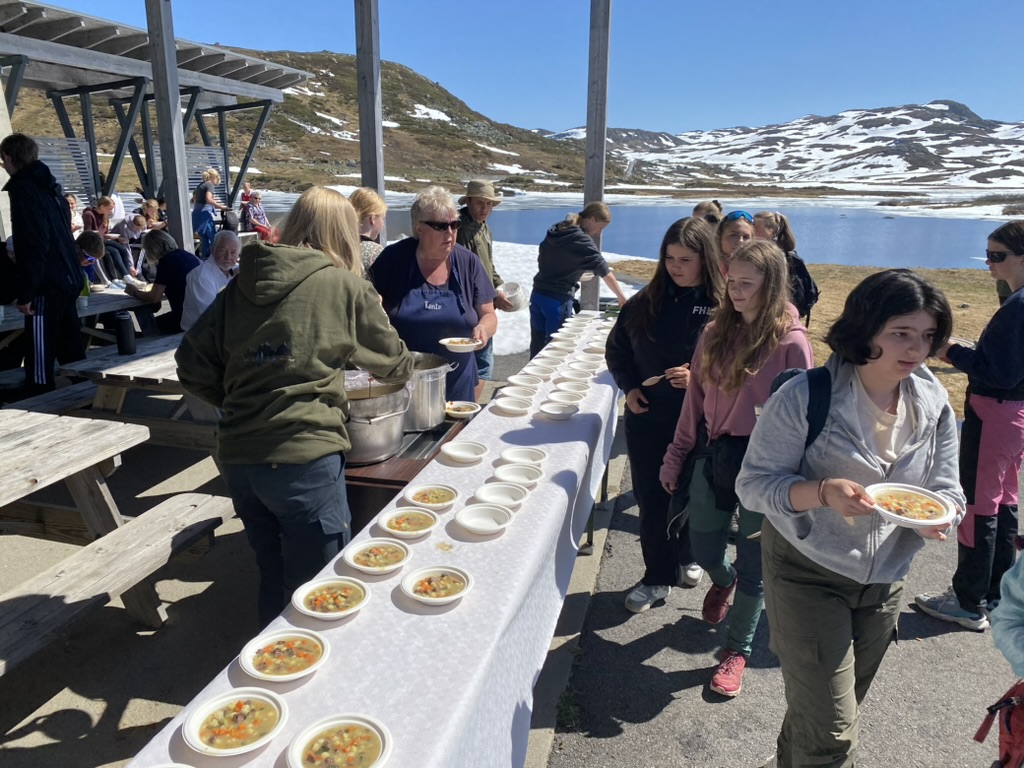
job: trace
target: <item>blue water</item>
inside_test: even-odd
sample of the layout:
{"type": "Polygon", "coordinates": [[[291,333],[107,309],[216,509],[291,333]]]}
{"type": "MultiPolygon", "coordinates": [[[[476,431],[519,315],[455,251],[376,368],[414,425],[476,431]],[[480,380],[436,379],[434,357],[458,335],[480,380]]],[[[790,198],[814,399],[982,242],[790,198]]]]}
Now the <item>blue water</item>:
{"type": "MultiPolygon", "coordinates": [[[[853,208],[817,205],[805,206],[772,207],[788,216],[797,239],[797,250],[806,262],[878,267],[935,268],[982,268],[987,236],[1000,224],[1001,220],[900,216],[892,217],[888,208],[853,208]]],[[[690,213],[693,204],[648,204],[611,205],[613,223],[603,232],[602,249],[611,253],[656,259],[662,236],[672,222],[690,213]]],[[[536,207],[537,203],[514,199],[494,210],[489,221],[495,240],[523,244],[539,244],[550,226],[578,208],[536,207]]],[[[391,239],[410,231],[408,208],[391,207],[387,217],[387,233],[391,239]]],[[[267,192],[264,201],[268,212],[287,210],[297,196],[267,192]]],[[[750,207],[751,214],[763,208],[750,207]]]]}

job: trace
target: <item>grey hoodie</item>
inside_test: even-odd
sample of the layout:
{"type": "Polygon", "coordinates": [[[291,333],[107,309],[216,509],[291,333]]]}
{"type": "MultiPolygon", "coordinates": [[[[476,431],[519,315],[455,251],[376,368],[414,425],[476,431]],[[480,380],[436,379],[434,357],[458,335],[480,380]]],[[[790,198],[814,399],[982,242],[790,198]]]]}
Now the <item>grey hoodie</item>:
{"type": "Polygon", "coordinates": [[[754,430],[735,488],[744,507],[764,513],[783,537],[804,555],[832,571],[860,583],[892,583],[906,576],[912,559],[926,541],[914,530],[895,526],[877,513],[856,517],[852,525],[828,507],[794,513],[789,500],[790,487],[800,480],[818,480],[825,477],[845,478],[866,486],[883,481],[901,482],[927,488],[950,499],[958,509],[956,524],[961,520],[966,501],[959,484],[957,424],[945,390],[926,367],[920,366],[908,379],[915,416],[915,431],[887,474],[860,438],[852,364],[842,362],[833,354],[826,363],[833,380],[829,414],[820,436],[804,451],[808,389],[805,374],[788,381],[765,404],[754,430]]]}

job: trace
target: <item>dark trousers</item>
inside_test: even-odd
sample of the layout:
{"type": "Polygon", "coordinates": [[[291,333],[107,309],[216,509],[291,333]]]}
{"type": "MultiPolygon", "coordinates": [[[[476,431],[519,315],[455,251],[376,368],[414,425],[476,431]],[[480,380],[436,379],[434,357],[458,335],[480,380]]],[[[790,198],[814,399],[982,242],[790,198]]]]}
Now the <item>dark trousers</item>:
{"type": "Polygon", "coordinates": [[[624,417],[625,440],[629,459],[633,491],[638,506],[640,523],[640,541],[645,567],[642,583],[649,586],[677,586],[682,584],[683,568],[692,562],[688,525],[670,535],[668,531],[671,497],[661,486],[659,473],[665,450],[673,438],[678,414],[677,407],[663,411],[654,406],[647,413],[638,415],[626,410],[624,417]]]}
{"type": "Polygon", "coordinates": [[[128,248],[119,242],[111,241],[105,241],[105,256],[103,261],[106,272],[111,279],[120,279],[130,274],[132,262],[131,256],[128,248]]]}
{"type": "Polygon", "coordinates": [[[974,546],[970,548],[958,542],[958,565],[952,580],[952,585],[962,609],[978,614],[983,603],[991,606],[1000,599],[1000,583],[1003,576],[1014,564],[1016,553],[1014,545],[1018,530],[1017,505],[1000,505],[996,516],[973,516],[974,546]]]}
{"type": "Polygon", "coordinates": [[[35,314],[25,316],[25,328],[27,339],[25,351],[26,390],[30,396],[55,389],[54,371],[55,362],[68,363],[83,359],[85,355],[81,337],[81,323],[77,314],[76,303],[77,294],[66,296],[39,296],[32,300],[32,307],[35,314]]]}
{"type": "Polygon", "coordinates": [[[531,295],[529,311],[531,331],[530,354],[531,359],[541,351],[551,339],[551,334],[558,330],[567,318],[572,315],[572,297],[558,297],[542,294],[535,289],[531,295]]]}
{"type": "Polygon", "coordinates": [[[301,465],[271,464],[221,465],[221,472],[229,489],[235,510],[242,521],[250,544],[255,553],[260,575],[258,607],[260,625],[265,626],[282,612],[295,589],[311,579],[335,557],[349,540],[351,518],[347,501],[344,476],[345,456],[338,452],[301,465]]]}

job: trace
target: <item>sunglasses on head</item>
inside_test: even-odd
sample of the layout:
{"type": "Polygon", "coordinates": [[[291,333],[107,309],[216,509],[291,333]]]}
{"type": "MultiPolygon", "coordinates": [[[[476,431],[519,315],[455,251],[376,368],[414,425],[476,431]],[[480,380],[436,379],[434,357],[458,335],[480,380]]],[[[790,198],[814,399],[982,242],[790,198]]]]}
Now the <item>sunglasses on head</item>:
{"type": "Polygon", "coordinates": [[[460,219],[448,222],[428,221],[422,221],[421,223],[439,232],[443,232],[449,229],[454,232],[458,230],[461,224],[460,219]]]}
{"type": "Polygon", "coordinates": [[[753,219],[752,215],[745,211],[737,210],[726,215],[723,220],[725,222],[731,222],[738,219],[742,219],[753,225],[753,219]]]}
{"type": "Polygon", "coordinates": [[[994,251],[986,250],[985,252],[987,260],[993,263],[1003,263],[1007,257],[1012,255],[1014,256],[1019,255],[1006,251],[994,251]]]}

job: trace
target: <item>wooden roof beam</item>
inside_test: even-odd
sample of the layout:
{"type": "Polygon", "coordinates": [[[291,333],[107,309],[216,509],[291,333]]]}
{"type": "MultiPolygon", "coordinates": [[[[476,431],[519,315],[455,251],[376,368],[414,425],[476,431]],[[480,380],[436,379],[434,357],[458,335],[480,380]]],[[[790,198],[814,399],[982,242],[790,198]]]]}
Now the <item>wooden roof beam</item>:
{"type": "Polygon", "coordinates": [[[100,26],[71,32],[60,41],[64,44],[88,49],[96,47],[110,40],[117,39],[120,34],[120,30],[116,27],[100,26]]]}
{"type": "Polygon", "coordinates": [[[179,62],[179,67],[196,72],[206,72],[208,69],[224,63],[229,59],[226,53],[204,53],[204,55],[191,60],[183,67],[179,62]]]}
{"type": "Polygon", "coordinates": [[[7,33],[14,33],[26,28],[35,23],[45,18],[46,13],[43,8],[36,6],[22,6],[23,11],[10,21],[3,24],[3,31],[7,33]]]}
{"type": "Polygon", "coordinates": [[[131,52],[148,46],[148,35],[144,33],[125,33],[120,28],[115,28],[116,35],[112,40],[97,44],[91,48],[95,51],[118,56],[125,55],[131,52]]]}
{"type": "Polygon", "coordinates": [[[200,58],[207,54],[204,48],[196,46],[179,48],[176,52],[176,56],[177,64],[179,68],[185,64],[200,58]]]}
{"type": "Polygon", "coordinates": [[[49,41],[59,41],[68,34],[85,28],[85,21],[79,17],[64,17],[51,19],[42,19],[26,28],[23,34],[32,38],[49,41]]]}
{"type": "MultiPolygon", "coordinates": [[[[203,71],[207,74],[220,77],[226,77],[234,74],[248,67],[248,63],[236,59],[225,62],[221,64],[204,69],[203,71]]],[[[237,79],[236,76],[231,79],[237,79]]]]}
{"type": "MultiPolygon", "coordinates": [[[[26,14],[28,10],[24,4],[19,3],[8,5],[4,5],[0,6],[0,28],[17,18],[26,14]]],[[[40,12],[42,9],[35,9],[40,12]]]]}

